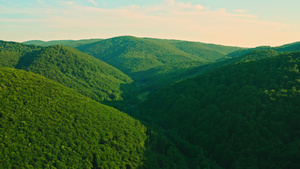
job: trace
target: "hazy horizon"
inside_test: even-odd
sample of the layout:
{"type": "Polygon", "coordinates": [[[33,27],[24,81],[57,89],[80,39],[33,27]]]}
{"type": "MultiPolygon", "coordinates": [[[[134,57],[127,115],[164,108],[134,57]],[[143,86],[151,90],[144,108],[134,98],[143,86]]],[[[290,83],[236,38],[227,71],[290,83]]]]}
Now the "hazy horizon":
{"type": "Polygon", "coordinates": [[[30,0],[26,1],[14,0],[0,0],[0,24],[1,40],[21,42],[32,40],[41,40],[45,41],[58,40],[103,39],[126,35],[138,37],[144,37],[166,39],[171,39],[209,43],[231,46],[247,47],[266,46],[279,46],[285,44],[296,42],[300,40],[300,12],[298,9],[300,2],[296,0],[283,1],[279,0],[266,0],[262,2],[258,0],[243,2],[235,0],[217,0],[212,2],[205,0],[165,0],[143,1],[133,0],[124,2],[119,0],[55,0],[51,1],[41,0],[30,0]]]}
{"type": "MultiPolygon", "coordinates": [[[[100,39],[109,39],[119,37],[130,36],[138,38],[151,38],[155,39],[172,40],[186,41],[191,42],[197,42],[209,44],[222,45],[227,46],[238,47],[251,48],[251,47],[243,46],[231,45],[227,45],[215,43],[206,42],[198,41],[193,41],[182,39],[159,38],[153,37],[139,37],[131,35],[119,35],[121,36],[117,36],[105,38],[96,38],[98,37],[92,38],[75,39],[56,39],[48,40],[34,39],[22,41],[14,41],[12,42],[17,42],[21,43],[31,41],[41,41],[45,42],[58,41],[76,41],[83,40],[100,39]]],[[[291,42],[278,45],[273,46],[269,45],[265,45],[253,46],[253,47],[268,46],[272,47],[276,47],[284,45],[289,44],[300,42],[300,41],[294,41],[296,42],[291,42]]]]}

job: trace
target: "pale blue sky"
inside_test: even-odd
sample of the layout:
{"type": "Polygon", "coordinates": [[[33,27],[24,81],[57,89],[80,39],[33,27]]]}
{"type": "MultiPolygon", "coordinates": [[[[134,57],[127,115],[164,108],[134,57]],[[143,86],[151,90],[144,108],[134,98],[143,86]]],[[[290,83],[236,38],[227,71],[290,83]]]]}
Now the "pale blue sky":
{"type": "Polygon", "coordinates": [[[43,40],[77,39],[100,38],[107,38],[116,36],[129,35],[140,37],[151,37],[171,39],[177,39],[238,46],[250,47],[264,45],[268,45],[275,46],[293,42],[300,41],[300,0],[253,0],[249,1],[237,0],[125,0],[25,0],[0,0],[0,39],[10,41],[23,41],[36,39],[43,40]]]}

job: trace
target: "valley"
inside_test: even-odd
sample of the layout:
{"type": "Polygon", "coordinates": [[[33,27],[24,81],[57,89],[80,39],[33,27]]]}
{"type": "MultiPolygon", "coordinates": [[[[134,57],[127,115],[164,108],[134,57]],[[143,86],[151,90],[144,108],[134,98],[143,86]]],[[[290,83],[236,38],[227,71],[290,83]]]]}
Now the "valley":
{"type": "Polygon", "coordinates": [[[193,169],[204,168],[208,169],[273,168],[286,168],[295,169],[299,168],[300,150],[300,42],[274,47],[264,46],[252,48],[247,48],[186,41],[149,38],[141,38],[130,36],[121,36],[105,39],[63,40],[49,41],[32,40],[21,43],[0,41],[0,108],[1,142],[0,164],[6,168],[89,168],[98,168],[193,169]]]}

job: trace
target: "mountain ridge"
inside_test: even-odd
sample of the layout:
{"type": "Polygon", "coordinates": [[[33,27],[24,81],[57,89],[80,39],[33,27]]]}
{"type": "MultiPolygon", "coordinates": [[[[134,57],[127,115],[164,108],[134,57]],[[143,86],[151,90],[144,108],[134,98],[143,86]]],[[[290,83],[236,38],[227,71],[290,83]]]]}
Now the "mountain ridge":
{"type": "Polygon", "coordinates": [[[104,62],[81,52],[76,49],[59,45],[46,47],[30,46],[17,43],[7,43],[5,44],[11,46],[11,49],[4,48],[0,49],[0,60],[7,60],[2,63],[2,67],[7,67],[23,69],[44,75],[49,78],[75,89],[81,93],[98,101],[109,100],[118,100],[122,99],[121,85],[134,82],[129,77],[119,70],[104,62]],[[24,48],[24,52],[13,49],[15,48],[24,48]]]}

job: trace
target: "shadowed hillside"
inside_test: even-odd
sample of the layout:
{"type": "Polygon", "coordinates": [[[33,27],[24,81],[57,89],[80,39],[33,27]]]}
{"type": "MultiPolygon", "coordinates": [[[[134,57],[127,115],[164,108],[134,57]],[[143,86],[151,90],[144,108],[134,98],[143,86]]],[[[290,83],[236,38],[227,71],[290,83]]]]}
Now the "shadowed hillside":
{"type": "Polygon", "coordinates": [[[186,140],[193,144],[202,146],[206,153],[210,154],[222,168],[293,168],[295,169],[300,167],[298,161],[300,144],[299,139],[300,103],[300,76],[299,72],[300,56],[300,52],[297,53],[287,53],[274,58],[270,58],[252,62],[226,66],[202,75],[173,84],[151,95],[148,101],[144,102],[140,107],[140,111],[143,115],[153,118],[152,122],[155,122],[167,129],[174,130],[186,140]]]}

